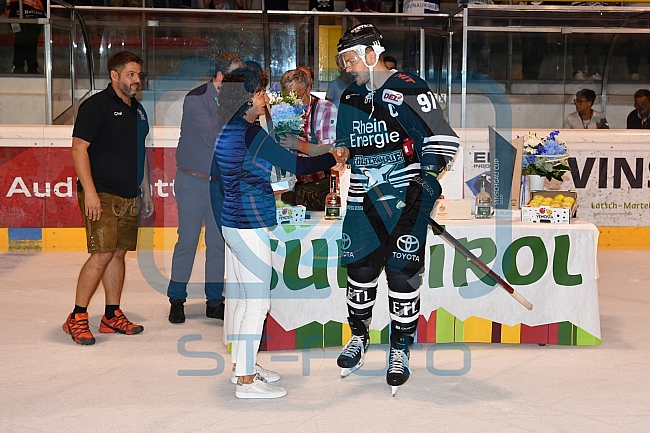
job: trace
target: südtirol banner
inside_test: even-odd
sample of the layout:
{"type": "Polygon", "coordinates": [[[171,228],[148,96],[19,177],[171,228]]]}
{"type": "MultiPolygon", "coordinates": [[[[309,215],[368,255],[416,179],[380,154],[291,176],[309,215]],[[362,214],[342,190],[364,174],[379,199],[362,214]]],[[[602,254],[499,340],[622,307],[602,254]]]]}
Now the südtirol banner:
{"type": "MultiPolygon", "coordinates": [[[[427,318],[433,310],[443,309],[462,321],[474,317],[510,326],[521,324],[529,326],[570,322],[600,340],[596,252],[599,232],[594,225],[584,222],[567,225],[533,225],[512,220],[512,238],[507,239],[496,236],[497,227],[489,221],[482,223],[474,221],[450,221],[445,229],[510,283],[535,306],[529,312],[464,257],[432,232],[428,235],[420,290],[420,314],[427,318]]],[[[272,231],[273,275],[271,286],[272,309],[270,315],[286,330],[293,330],[314,322],[325,324],[329,322],[347,323],[345,268],[338,266],[340,250],[347,240],[341,237],[341,224],[322,221],[314,225],[307,224],[289,227],[279,226],[272,231]]],[[[372,330],[382,330],[390,321],[386,279],[383,275],[379,277],[376,304],[373,309],[372,330]]],[[[237,299],[237,285],[227,280],[227,298],[237,299]]],[[[225,323],[224,342],[232,332],[231,324],[225,323]]],[[[232,268],[235,258],[229,255],[226,265],[232,268]]],[[[230,302],[228,308],[234,309],[235,302],[230,302]]]]}

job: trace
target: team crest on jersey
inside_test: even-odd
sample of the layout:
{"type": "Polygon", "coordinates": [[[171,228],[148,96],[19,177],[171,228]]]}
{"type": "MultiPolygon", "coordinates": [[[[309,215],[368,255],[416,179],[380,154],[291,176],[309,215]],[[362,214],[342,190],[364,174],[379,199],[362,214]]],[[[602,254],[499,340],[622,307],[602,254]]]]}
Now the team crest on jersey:
{"type": "Polygon", "coordinates": [[[385,89],[382,95],[382,101],[388,103],[396,105],[402,105],[404,97],[402,93],[394,91],[390,89],[385,89]]]}

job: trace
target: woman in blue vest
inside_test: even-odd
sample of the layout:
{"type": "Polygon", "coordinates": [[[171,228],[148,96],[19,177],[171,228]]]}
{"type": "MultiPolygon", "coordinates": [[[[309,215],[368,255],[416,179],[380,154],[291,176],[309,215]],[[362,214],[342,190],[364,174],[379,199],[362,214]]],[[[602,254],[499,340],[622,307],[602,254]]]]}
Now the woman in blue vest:
{"type": "Polygon", "coordinates": [[[276,165],[292,173],[300,175],[329,169],[345,159],[336,151],[312,158],[300,158],[282,147],[258,125],[253,122],[264,113],[264,107],[269,101],[265,91],[268,80],[265,71],[242,68],[224,76],[219,97],[220,119],[229,119],[216,143],[213,173],[219,176],[224,195],[223,209],[220,217],[223,235],[228,247],[237,260],[234,273],[238,283],[238,293],[227,292],[229,301],[238,300],[233,317],[232,360],[234,365],[231,381],[236,384],[236,398],[277,398],[286,395],[286,390],[272,383],[281,378],[277,373],[262,368],[255,362],[261,338],[263,324],[270,306],[270,287],[272,271],[271,250],[269,232],[276,223],[275,199],[269,179],[272,166],[276,165]]]}

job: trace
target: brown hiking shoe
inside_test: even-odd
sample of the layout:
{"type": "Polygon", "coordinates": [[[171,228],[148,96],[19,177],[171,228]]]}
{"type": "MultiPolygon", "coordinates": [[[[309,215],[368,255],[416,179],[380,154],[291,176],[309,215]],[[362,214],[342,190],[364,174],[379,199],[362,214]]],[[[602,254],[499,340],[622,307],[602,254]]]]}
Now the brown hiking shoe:
{"type": "Polygon", "coordinates": [[[74,342],[83,345],[91,345],[95,343],[95,339],[89,329],[88,322],[88,313],[78,313],[76,314],[70,313],[66,321],[62,326],[63,330],[70,335],[74,342]]]}
{"type": "Polygon", "coordinates": [[[107,319],[105,315],[102,317],[99,329],[99,333],[118,333],[130,335],[141,333],[144,329],[143,326],[134,324],[128,320],[120,309],[115,310],[115,317],[111,319],[107,319]]]}

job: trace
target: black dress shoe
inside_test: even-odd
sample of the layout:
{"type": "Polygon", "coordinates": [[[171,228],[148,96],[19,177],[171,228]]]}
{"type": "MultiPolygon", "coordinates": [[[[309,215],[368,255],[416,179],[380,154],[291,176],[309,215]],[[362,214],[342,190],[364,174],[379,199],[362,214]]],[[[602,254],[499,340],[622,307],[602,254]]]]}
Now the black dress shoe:
{"type": "Polygon", "coordinates": [[[184,300],[175,300],[171,302],[171,306],[169,316],[169,323],[185,323],[184,304],[184,300]]]}
{"type": "Polygon", "coordinates": [[[224,312],[225,306],[224,302],[222,302],[215,307],[211,307],[206,305],[206,316],[210,318],[221,319],[219,320],[224,320],[224,312]]]}

